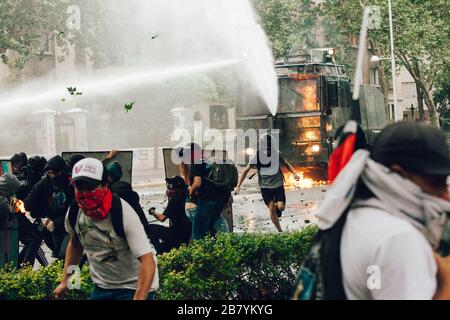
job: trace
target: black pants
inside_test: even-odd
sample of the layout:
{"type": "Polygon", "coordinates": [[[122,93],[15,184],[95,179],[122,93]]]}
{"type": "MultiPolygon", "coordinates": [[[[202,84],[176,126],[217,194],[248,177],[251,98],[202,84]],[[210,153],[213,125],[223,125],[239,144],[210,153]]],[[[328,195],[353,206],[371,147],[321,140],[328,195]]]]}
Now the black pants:
{"type": "Polygon", "coordinates": [[[62,216],[54,219],[50,218],[54,223],[55,228],[53,232],[51,232],[52,239],[53,241],[52,256],[55,258],[64,260],[67,246],[69,241],[69,236],[66,232],[64,222],[66,217],[62,216]]]}
{"type": "Polygon", "coordinates": [[[178,248],[181,244],[189,242],[189,239],[184,239],[175,233],[172,228],[166,227],[161,225],[153,224],[149,224],[149,232],[150,240],[159,255],[163,253],[168,252],[174,248],[178,248]]]}
{"type": "Polygon", "coordinates": [[[23,243],[24,247],[19,256],[19,265],[22,265],[23,263],[27,263],[33,266],[36,258],[37,253],[40,248],[43,239],[41,234],[37,228],[35,224],[31,223],[24,215],[18,215],[19,229],[19,240],[23,243]]]}

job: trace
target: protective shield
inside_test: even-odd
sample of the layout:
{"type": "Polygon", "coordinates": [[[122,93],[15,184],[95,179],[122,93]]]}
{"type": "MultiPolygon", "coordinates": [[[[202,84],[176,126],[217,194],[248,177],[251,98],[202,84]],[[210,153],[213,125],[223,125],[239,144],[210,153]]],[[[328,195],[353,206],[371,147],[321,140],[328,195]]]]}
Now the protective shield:
{"type": "Polygon", "coordinates": [[[12,168],[11,161],[6,159],[0,159],[0,176],[6,173],[12,173],[12,168]]]}
{"type": "MultiPolygon", "coordinates": [[[[123,173],[121,180],[132,184],[133,155],[133,151],[127,151],[121,151],[112,159],[105,162],[105,165],[115,161],[121,165],[123,173]]],[[[62,152],[62,157],[67,161],[71,156],[76,154],[80,154],[86,157],[95,158],[101,160],[106,157],[109,151],[76,151],[72,152],[62,152]]]]}

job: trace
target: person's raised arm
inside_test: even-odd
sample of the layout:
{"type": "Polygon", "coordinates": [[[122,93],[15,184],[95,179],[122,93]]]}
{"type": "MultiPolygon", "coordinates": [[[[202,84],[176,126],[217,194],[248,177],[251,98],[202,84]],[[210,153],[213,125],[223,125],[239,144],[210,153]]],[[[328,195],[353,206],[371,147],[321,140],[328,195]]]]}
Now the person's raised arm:
{"type": "Polygon", "coordinates": [[[190,196],[194,195],[201,186],[202,184],[202,178],[199,176],[195,176],[193,182],[193,183],[190,189],[189,190],[189,194],[190,196]]]}
{"type": "Polygon", "coordinates": [[[112,159],[118,155],[119,151],[115,149],[113,149],[100,161],[105,165],[107,161],[112,159]]]}
{"type": "Polygon", "coordinates": [[[182,161],[181,160],[180,167],[180,175],[184,180],[187,186],[188,184],[189,186],[189,179],[190,173],[188,165],[187,165],[182,161]]]}

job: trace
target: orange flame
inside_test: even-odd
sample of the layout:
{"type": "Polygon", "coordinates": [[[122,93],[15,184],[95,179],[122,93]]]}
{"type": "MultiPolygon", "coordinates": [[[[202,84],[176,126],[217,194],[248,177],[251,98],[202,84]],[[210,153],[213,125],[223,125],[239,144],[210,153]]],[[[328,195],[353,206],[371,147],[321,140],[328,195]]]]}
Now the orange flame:
{"type": "Polygon", "coordinates": [[[27,212],[25,208],[24,202],[23,201],[18,199],[14,199],[13,202],[13,208],[16,213],[20,213],[25,214],[27,212]]]}
{"type": "Polygon", "coordinates": [[[317,82],[313,81],[308,81],[306,85],[299,87],[297,87],[297,92],[302,95],[303,99],[303,107],[305,111],[314,111],[319,110],[319,106],[317,96],[317,82]]]}
{"type": "Polygon", "coordinates": [[[317,133],[315,129],[306,129],[305,131],[305,135],[306,141],[316,141],[321,139],[317,136],[317,133]]]}
{"type": "Polygon", "coordinates": [[[327,181],[323,180],[317,180],[317,181],[310,178],[305,178],[303,172],[297,173],[300,177],[299,181],[298,179],[297,181],[292,173],[285,175],[285,180],[286,186],[287,188],[300,189],[310,189],[316,187],[322,186],[326,186],[327,185],[327,181]]]}

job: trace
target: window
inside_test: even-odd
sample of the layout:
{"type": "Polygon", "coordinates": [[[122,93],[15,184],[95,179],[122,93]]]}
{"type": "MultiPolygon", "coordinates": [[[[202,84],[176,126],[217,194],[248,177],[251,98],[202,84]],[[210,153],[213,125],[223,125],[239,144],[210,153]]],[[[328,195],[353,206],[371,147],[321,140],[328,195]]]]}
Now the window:
{"type": "Polygon", "coordinates": [[[316,79],[304,80],[280,79],[280,99],[279,112],[283,113],[292,112],[319,111],[320,108],[317,91],[318,87],[316,79]]]}
{"type": "Polygon", "coordinates": [[[378,70],[379,69],[370,69],[369,71],[369,75],[370,79],[369,80],[369,84],[378,86],[379,85],[378,70]]]}
{"type": "Polygon", "coordinates": [[[394,104],[389,104],[389,110],[390,110],[389,114],[389,118],[391,118],[388,120],[395,120],[395,109],[394,104]]]}

